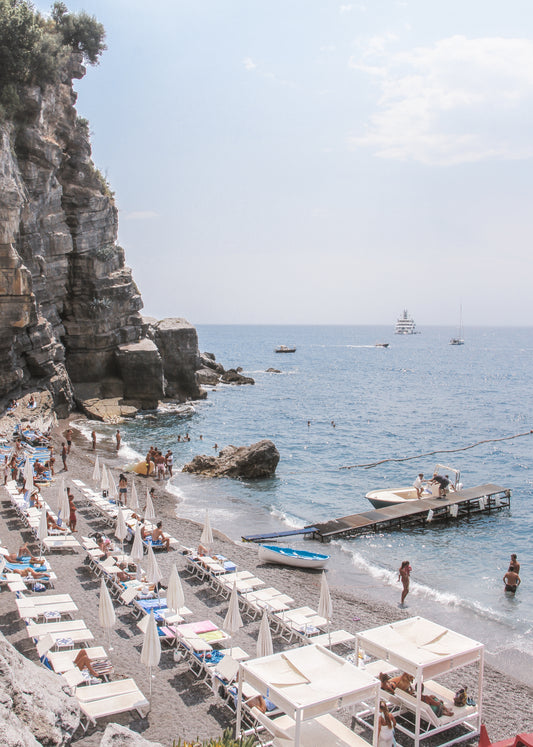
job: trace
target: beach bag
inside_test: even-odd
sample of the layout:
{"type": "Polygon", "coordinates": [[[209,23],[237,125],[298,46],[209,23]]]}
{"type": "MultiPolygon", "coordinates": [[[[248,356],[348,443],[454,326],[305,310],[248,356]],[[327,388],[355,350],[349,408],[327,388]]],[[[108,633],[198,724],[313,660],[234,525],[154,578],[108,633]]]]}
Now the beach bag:
{"type": "Polygon", "coordinates": [[[464,687],[459,689],[456,693],[454,697],[454,705],[457,707],[462,707],[466,706],[467,700],[467,689],[468,688],[464,687]]]}
{"type": "Polygon", "coordinates": [[[34,592],[41,592],[46,591],[46,586],[38,582],[34,584],[33,589],[34,592]]]}

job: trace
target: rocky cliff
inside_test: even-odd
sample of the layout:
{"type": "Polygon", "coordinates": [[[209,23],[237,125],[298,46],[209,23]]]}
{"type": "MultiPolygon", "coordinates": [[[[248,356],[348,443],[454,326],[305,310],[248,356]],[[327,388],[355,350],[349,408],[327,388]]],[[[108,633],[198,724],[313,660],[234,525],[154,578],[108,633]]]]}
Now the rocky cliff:
{"type": "Polygon", "coordinates": [[[125,264],[124,250],[117,244],[117,211],[109,187],[92,162],[87,122],[77,117],[72,80],[86,74],[79,54],[72,54],[59,84],[24,88],[16,121],[0,123],[0,403],[31,388],[49,389],[60,417],[84,401],[113,398],[119,406],[152,407],[165,396],[180,400],[202,396],[195,372],[201,367],[196,332],[184,319],[145,324],[139,312],[143,304],[130,270],[125,264]]]}

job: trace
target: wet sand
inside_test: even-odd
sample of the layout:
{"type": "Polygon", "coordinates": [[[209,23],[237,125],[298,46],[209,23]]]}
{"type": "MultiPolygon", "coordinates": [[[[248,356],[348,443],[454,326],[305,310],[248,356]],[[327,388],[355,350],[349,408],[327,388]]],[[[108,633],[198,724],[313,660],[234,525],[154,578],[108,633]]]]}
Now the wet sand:
{"type": "MultiPolygon", "coordinates": [[[[174,739],[208,738],[219,735],[231,722],[231,713],[204,683],[199,683],[183,663],[175,663],[172,649],[163,649],[160,665],[152,680],[152,708],[146,719],[140,719],[137,714],[122,714],[110,720],[130,727],[148,739],[170,746],[174,739]]],[[[79,615],[95,635],[95,645],[102,645],[107,649],[115,667],[115,676],[133,677],[143,692],[148,696],[149,686],[148,672],[140,660],[142,637],[135,619],[127,608],[116,605],[117,623],[110,636],[110,649],[107,633],[100,627],[98,619],[98,594],[100,582],[83,562],[84,553],[81,547],[79,552],[68,554],[51,553],[48,557],[58,577],[55,587],[56,593],[70,593],[79,608],[79,615]]],[[[533,690],[491,667],[485,666],[484,689],[484,720],[492,740],[502,739],[523,731],[533,731],[533,690]]],[[[269,586],[274,586],[293,597],[297,605],[308,605],[316,609],[319,597],[320,573],[259,564],[255,546],[231,541],[215,531],[215,550],[236,562],[238,568],[253,571],[269,586]]],[[[332,629],[342,628],[352,633],[409,616],[409,611],[370,600],[358,592],[357,597],[348,588],[331,587],[334,612],[332,629]]],[[[186,603],[193,613],[189,619],[210,619],[222,627],[228,604],[204,583],[188,580],[183,555],[176,551],[158,553],[157,558],[166,584],[172,565],[176,564],[183,581],[186,603]]],[[[96,455],[109,466],[117,478],[124,462],[111,440],[99,443],[94,453],[86,439],[74,430],[73,448],[68,458],[68,472],[60,472],[61,458],[56,459],[56,473],[64,475],[67,486],[71,484],[77,505],[81,496],[71,479],[80,479],[92,487],[91,476],[96,455]]],[[[137,477],[135,482],[142,507],[147,487],[155,486],[156,492],[155,507],[164,529],[186,546],[197,547],[202,525],[180,518],[175,496],[164,491],[164,484],[148,478],[137,477]]],[[[13,595],[4,592],[0,629],[18,649],[33,659],[37,658],[16,613],[13,595]]],[[[11,550],[17,549],[20,539],[31,540],[29,532],[23,530],[10,506],[6,492],[1,490],[0,539],[11,550]]],[[[244,617],[244,626],[234,638],[233,642],[255,657],[259,621],[250,622],[244,617]]],[[[106,529],[101,519],[93,517],[83,505],[79,505],[77,535],[86,535],[106,529]]],[[[475,694],[475,672],[466,668],[452,673],[442,680],[452,689],[465,685],[475,694]]],[[[77,745],[98,745],[106,723],[104,719],[84,736],[79,730],[72,742],[77,745]]],[[[58,456],[66,424],[65,420],[53,431],[53,442],[58,456]]],[[[43,496],[53,501],[54,486],[42,489],[43,496]]],[[[279,639],[274,639],[274,651],[282,650],[279,639]]],[[[369,738],[369,734],[357,726],[355,730],[369,738]]],[[[342,713],[342,719],[350,723],[349,713],[342,713]]]]}

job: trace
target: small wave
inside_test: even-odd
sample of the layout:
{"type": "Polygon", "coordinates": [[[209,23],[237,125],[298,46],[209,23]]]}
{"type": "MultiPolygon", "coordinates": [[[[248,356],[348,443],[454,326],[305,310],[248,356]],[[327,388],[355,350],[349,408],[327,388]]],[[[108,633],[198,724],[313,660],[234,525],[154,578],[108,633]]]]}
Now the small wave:
{"type": "MultiPolygon", "coordinates": [[[[475,613],[481,617],[494,622],[507,622],[506,616],[477,602],[465,599],[452,592],[441,591],[416,581],[411,580],[409,593],[420,598],[436,602],[446,607],[453,607],[475,613]]],[[[392,587],[401,588],[401,584],[398,580],[398,572],[382,567],[369,562],[362,556],[339,542],[340,549],[346,554],[350,556],[353,566],[359,570],[364,572],[373,578],[392,587]]]]}
{"type": "Polygon", "coordinates": [[[282,523],[291,529],[300,529],[305,526],[305,522],[292,515],[287,514],[286,512],[280,509],[271,506],[270,514],[277,519],[282,523]]]}
{"type": "Polygon", "coordinates": [[[185,493],[179,488],[169,480],[165,487],[168,492],[176,497],[180,503],[185,502],[185,493]]]}
{"type": "Polygon", "coordinates": [[[190,416],[195,415],[196,411],[195,407],[190,404],[166,403],[160,403],[157,409],[157,413],[168,414],[170,413],[182,416],[190,416]]]}

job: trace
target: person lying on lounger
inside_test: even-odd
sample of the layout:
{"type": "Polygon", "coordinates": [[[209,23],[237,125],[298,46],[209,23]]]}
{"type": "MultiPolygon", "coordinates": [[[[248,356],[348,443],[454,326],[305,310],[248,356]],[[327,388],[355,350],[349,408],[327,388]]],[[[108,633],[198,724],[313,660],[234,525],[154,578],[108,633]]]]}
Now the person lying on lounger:
{"type": "Polygon", "coordinates": [[[23,577],[27,577],[31,576],[32,578],[37,579],[49,578],[49,571],[39,572],[30,567],[26,567],[21,569],[15,568],[10,569],[10,572],[15,573],[23,577]]]}
{"type": "Polygon", "coordinates": [[[25,562],[26,564],[37,565],[41,565],[44,561],[44,559],[39,557],[34,557],[25,543],[19,547],[18,554],[12,553],[4,556],[5,560],[10,563],[18,563],[25,562]]]}
{"type": "Polygon", "coordinates": [[[424,694],[424,685],[422,685],[421,696],[421,701],[429,705],[434,712],[439,718],[444,715],[445,716],[454,716],[454,711],[446,707],[444,703],[441,699],[434,695],[430,695],[424,694]]]}

